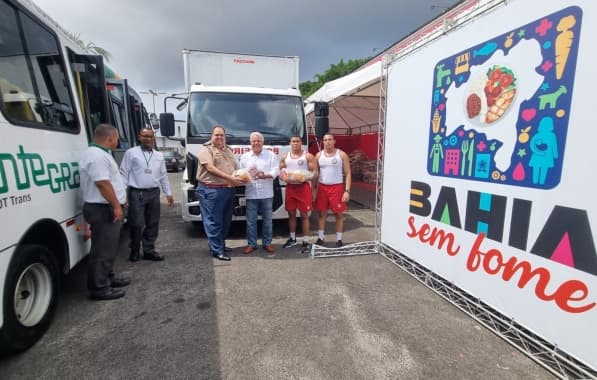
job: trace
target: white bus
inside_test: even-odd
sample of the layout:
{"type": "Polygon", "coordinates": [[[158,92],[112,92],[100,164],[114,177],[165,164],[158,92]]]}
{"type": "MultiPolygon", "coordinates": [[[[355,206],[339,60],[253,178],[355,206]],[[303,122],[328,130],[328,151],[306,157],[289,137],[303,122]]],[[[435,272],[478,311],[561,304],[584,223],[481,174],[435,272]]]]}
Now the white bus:
{"type": "Polygon", "coordinates": [[[67,274],[89,251],[89,241],[82,215],[78,163],[91,138],[94,126],[106,122],[117,125],[122,140],[115,155],[118,160],[125,149],[135,144],[139,128],[148,125],[148,118],[140,98],[128,85],[126,80],[114,78],[100,56],[89,54],[57,24],[29,0],[0,0],[0,152],[0,217],[3,225],[0,231],[0,353],[22,351],[34,344],[49,326],[57,305],[59,285],[62,275],[67,274]]]}

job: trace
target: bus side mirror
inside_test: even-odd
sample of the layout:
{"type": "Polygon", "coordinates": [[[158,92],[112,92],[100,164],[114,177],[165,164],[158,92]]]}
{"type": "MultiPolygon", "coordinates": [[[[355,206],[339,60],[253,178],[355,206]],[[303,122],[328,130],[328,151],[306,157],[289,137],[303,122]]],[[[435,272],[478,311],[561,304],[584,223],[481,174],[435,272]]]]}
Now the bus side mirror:
{"type": "Polygon", "coordinates": [[[170,137],[175,135],[175,128],[174,115],[171,113],[161,113],[159,123],[161,136],[170,137]]]}

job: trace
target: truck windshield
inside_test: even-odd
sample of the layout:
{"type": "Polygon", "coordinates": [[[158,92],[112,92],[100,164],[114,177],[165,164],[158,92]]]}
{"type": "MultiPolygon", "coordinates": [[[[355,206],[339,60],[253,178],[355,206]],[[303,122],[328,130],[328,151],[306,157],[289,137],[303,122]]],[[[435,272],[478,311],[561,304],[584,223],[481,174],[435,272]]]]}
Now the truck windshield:
{"type": "Polygon", "coordinates": [[[201,93],[191,93],[189,102],[188,131],[189,140],[195,138],[204,141],[210,138],[212,127],[217,124],[224,126],[226,130],[226,143],[231,144],[244,144],[248,143],[250,133],[254,131],[260,131],[264,136],[266,144],[287,144],[292,135],[299,135],[306,143],[306,134],[302,101],[300,97],[295,96],[260,94],[199,92],[201,93]]]}

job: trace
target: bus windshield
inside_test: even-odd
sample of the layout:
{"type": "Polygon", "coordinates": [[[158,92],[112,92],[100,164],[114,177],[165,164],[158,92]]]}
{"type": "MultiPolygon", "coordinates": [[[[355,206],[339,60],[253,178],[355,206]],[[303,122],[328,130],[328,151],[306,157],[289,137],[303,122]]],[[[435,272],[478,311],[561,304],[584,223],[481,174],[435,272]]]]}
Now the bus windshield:
{"type": "Polygon", "coordinates": [[[287,144],[292,135],[298,135],[306,142],[306,135],[302,99],[296,96],[244,93],[229,93],[199,92],[191,94],[189,99],[188,134],[189,140],[196,138],[199,142],[209,140],[213,126],[218,124],[225,127],[227,136],[226,140],[227,144],[244,144],[248,143],[250,133],[254,131],[260,131],[264,136],[266,144],[287,144]]]}

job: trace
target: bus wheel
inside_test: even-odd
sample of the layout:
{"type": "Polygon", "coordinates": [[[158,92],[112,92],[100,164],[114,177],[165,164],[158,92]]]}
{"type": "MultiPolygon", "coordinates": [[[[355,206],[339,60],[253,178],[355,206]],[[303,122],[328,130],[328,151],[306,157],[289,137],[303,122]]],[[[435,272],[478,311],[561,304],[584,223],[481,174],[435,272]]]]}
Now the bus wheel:
{"type": "Polygon", "coordinates": [[[4,291],[3,310],[3,325],[0,331],[0,353],[10,353],[22,351],[33,345],[46,331],[56,310],[59,280],[59,273],[55,259],[51,252],[43,246],[29,244],[23,246],[16,252],[7,273],[4,291]]]}

